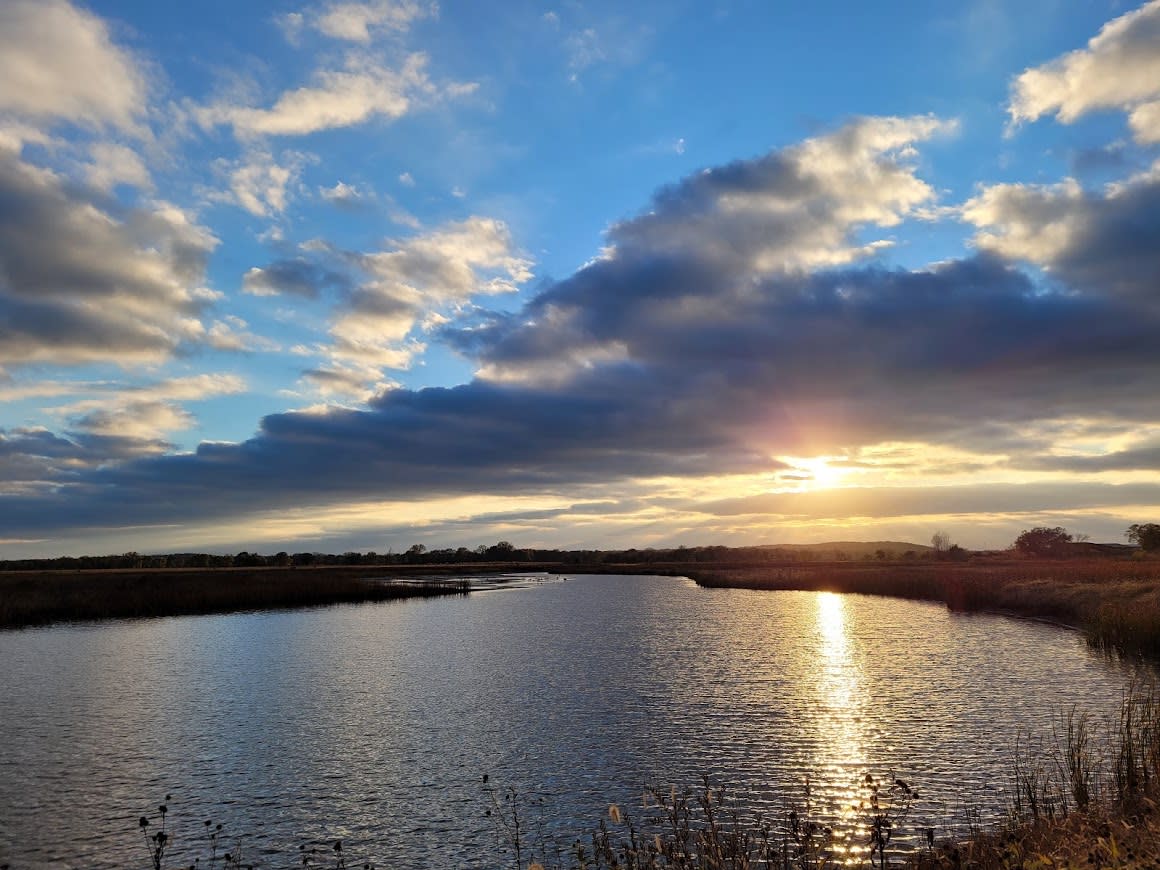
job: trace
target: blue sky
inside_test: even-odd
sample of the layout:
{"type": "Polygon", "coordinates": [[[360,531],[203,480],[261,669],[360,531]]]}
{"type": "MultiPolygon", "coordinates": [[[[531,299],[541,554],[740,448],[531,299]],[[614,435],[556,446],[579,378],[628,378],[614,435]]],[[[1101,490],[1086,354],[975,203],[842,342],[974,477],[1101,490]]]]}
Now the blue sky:
{"type": "Polygon", "coordinates": [[[8,556],[128,550],[392,549],[512,540],[522,546],[602,547],[891,538],[925,541],[939,528],[970,547],[1006,546],[1023,527],[1058,524],[1105,541],[1160,514],[1160,288],[1160,1],[1138,6],[1108,0],[873,4],[505,2],[141,3],[4,0],[0,17],[0,549],[8,556]]]}

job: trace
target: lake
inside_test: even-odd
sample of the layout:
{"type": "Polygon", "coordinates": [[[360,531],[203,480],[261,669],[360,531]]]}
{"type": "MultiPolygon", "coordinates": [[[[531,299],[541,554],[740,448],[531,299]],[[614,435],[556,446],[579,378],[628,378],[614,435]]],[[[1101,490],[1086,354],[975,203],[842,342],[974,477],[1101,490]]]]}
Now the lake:
{"type": "Polygon", "coordinates": [[[645,576],[582,576],[451,598],[292,611],[125,621],[0,632],[0,861],[15,868],[149,866],[149,857],[136,821],[171,794],[169,820],[177,855],[204,835],[204,820],[224,823],[223,842],[266,866],[296,866],[300,844],[342,841],[350,859],[383,867],[495,867],[499,861],[492,803],[514,788],[524,814],[564,837],[588,832],[615,802],[638,817],[643,788],[697,787],[705,775],[751,806],[775,815],[803,797],[807,775],[811,802],[822,815],[847,811],[863,774],[903,776],[923,793],[910,818],[943,834],[962,831],[971,817],[994,818],[1005,806],[1017,744],[1049,736],[1072,705],[1102,716],[1114,712],[1132,675],[1127,667],[1089,651],[1078,634],[1048,625],[996,616],[951,614],[942,605],[827,593],[701,589],[686,579],[645,576]]]}

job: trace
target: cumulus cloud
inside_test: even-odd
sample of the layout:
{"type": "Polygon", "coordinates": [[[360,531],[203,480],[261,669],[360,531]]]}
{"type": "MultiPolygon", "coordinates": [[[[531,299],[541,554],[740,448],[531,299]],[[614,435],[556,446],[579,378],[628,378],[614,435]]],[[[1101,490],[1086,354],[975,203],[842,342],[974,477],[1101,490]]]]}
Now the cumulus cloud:
{"type": "Polygon", "coordinates": [[[1071,179],[1056,185],[1003,184],[985,187],[961,208],[964,219],[979,228],[974,244],[1009,259],[1027,261],[1042,267],[1073,289],[1096,294],[1106,293],[1156,306],[1156,275],[1160,273],[1160,171],[1152,170],[1095,191],[1087,190],[1071,179]]]}
{"type": "Polygon", "coordinates": [[[1027,69],[1013,83],[1009,112],[1014,122],[1033,121],[1045,115],[1053,115],[1062,123],[1070,123],[1087,113],[1103,109],[1124,109],[1130,111],[1130,122],[1137,139],[1142,142],[1160,142],[1160,0],[1153,0],[1140,8],[1108,22],[1084,49],[1073,51],[1042,66],[1027,69]]]}
{"type": "Polygon", "coordinates": [[[560,363],[572,358],[582,369],[598,360],[617,356],[622,342],[607,331],[614,322],[632,323],[638,315],[655,315],[658,327],[697,324],[752,297],[763,278],[806,274],[810,270],[847,264],[871,255],[885,240],[855,240],[857,234],[868,229],[892,227],[935,199],[934,189],[913,172],[913,143],[955,130],[954,123],[928,117],[860,119],[831,134],[754,159],[705,170],[657,193],[648,212],[612,227],[603,256],[541,294],[523,314],[453,338],[466,353],[482,342],[483,376],[494,379],[520,380],[560,376],[560,363]]]}
{"type": "Polygon", "coordinates": [[[163,453],[173,449],[167,435],[194,427],[197,419],[178,403],[245,391],[245,381],[233,374],[207,373],[127,387],[112,383],[51,383],[29,385],[25,393],[44,396],[87,393],[96,395],[49,410],[68,419],[66,436],[59,436],[42,429],[20,428],[0,432],[0,491],[26,493],[30,490],[47,489],[68,481],[85,470],[95,470],[108,463],[163,453]]]}
{"type": "Polygon", "coordinates": [[[65,121],[100,127],[107,126],[129,131],[139,130],[146,105],[147,81],[132,56],[112,42],[106,25],[100,18],[63,0],[8,0],[0,6],[0,111],[36,121],[65,121]]]}
{"type": "Polygon", "coordinates": [[[476,297],[514,292],[531,277],[530,262],[515,250],[508,228],[500,221],[473,216],[409,238],[394,240],[388,249],[374,252],[344,252],[321,244],[308,245],[298,257],[251,270],[246,277],[247,292],[263,294],[286,291],[314,297],[327,288],[345,292],[330,326],[331,342],[323,351],[328,363],[307,373],[307,380],[330,389],[349,384],[351,394],[366,395],[367,385],[384,382],[383,369],[405,369],[425,346],[421,335],[445,322],[447,316],[465,307],[476,297]]]}
{"type": "MultiPolygon", "coordinates": [[[[1144,178],[1088,198],[1064,188],[1039,190],[1043,209],[1084,207],[1085,230],[1051,246],[1030,234],[1018,243],[1055,270],[1057,284],[1043,282],[1011,261],[1025,257],[996,243],[977,255],[913,270],[877,266],[872,255],[885,230],[925,213],[937,196],[917,170],[916,147],[952,126],[932,118],[856,120],[833,133],[750,160],[707,169],[658,192],[645,212],[611,228],[606,252],[567,278],[544,285],[518,312],[463,319],[476,298],[517,288],[530,270],[500,223],[477,217],[395,242],[378,252],[346,252],[318,245],[299,251],[306,265],[344,263],[353,283],[332,320],[330,342],[307,379],[362,398],[383,367],[408,362],[417,342],[439,338],[479,362],[481,377],[454,389],[386,389],[358,409],[326,408],[267,416],[256,436],[243,444],[203,444],[192,454],[143,457],[53,479],[73,497],[10,496],[0,506],[25,529],[109,524],[111,503],[121,523],[239,516],[283,504],[322,505],[362,500],[521,493],[594,498],[646,478],[691,479],[706,475],[757,475],[776,480],[787,456],[860,455],[859,448],[901,441],[942,445],[946,449],[1002,451],[1009,470],[1027,469],[1066,437],[1051,434],[1048,422],[1096,416],[1117,426],[1160,425],[1160,404],[1151,374],[1160,369],[1160,312],[1142,292],[1077,280],[1067,258],[1150,189],[1144,178]],[[440,327],[431,311],[453,318],[440,327]]],[[[984,193],[963,212],[989,228],[1013,212],[1003,193],[984,193]]],[[[866,503],[882,516],[939,504],[928,495],[866,503]]],[[[1075,497],[1075,505],[1158,497],[1154,487],[1075,497]]],[[[777,509],[773,502],[717,507],[719,513],[777,509]]],[[[1034,500],[1001,493],[1012,510],[1035,510],[1034,500]]],[[[966,498],[938,509],[968,510],[966,498]]]]}
{"type": "Polygon", "coordinates": [[[98,201],[56,175],[0,152],[0,323],[0,364],[43,362],[66,364],[100,360],[124,364],[165,359],[184,343],[196,343],[205,335],[200,316],[213,294],[203,287],[207,257],[218,241],[177,207],[159,201],[146,208],[120,208],[98,201]]]}

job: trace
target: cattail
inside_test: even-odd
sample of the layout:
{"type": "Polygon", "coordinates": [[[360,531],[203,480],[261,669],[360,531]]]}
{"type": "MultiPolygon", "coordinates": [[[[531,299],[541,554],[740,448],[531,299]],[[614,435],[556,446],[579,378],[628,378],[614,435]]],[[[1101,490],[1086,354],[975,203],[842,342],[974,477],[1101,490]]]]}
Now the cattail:
{"type": "Polygon", "coordinates": [[[610,818],[614,823],[619,824],[621,823],[622,819],[620,808],[615,803],[609,806],[608,814],[610,818]]]}

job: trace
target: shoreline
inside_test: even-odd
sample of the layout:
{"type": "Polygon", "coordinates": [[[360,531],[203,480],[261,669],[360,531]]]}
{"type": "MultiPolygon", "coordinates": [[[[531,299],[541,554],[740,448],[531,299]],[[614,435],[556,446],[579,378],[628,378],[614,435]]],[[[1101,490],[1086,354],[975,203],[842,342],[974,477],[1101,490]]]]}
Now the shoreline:
{"type": "Polygon", "coordinates": [[[296,608],[468,593],[471,583],[463,578],[526,572],[624,574],[655,574],[686,577],[705,588],[733,588],[760,591],[824,591],[873,595],[941,603],[953,612],[986,613],[1031,619],[1081,631],[1093,646],[1119,655],[1160,659],[1160,559],[1092,559],[1036,560],[991,559],[956,562],[922,561],[755,563],[567,564],[560,562],[495,562],[401,565],[55,570],[0,572],[0,630],[67,622],[296,608]]]}
{"type": "Polygon", "coordinates": [[[735,588],[762,591],[825,591],[882,596],[941,603],[954,613],[988,613],[1037,620],[1081,631],[1092,646],[1127,657],[1160,658],[1160,560],[1075,559],[1071,560],[999,560],[984,562],[860,565],[842,564],[749,569],[703,568],[690,570],[686,575],[704,588],[735,588]]]}

